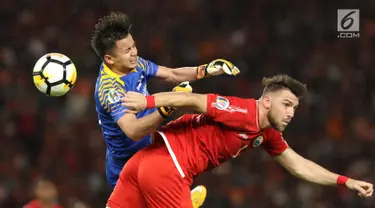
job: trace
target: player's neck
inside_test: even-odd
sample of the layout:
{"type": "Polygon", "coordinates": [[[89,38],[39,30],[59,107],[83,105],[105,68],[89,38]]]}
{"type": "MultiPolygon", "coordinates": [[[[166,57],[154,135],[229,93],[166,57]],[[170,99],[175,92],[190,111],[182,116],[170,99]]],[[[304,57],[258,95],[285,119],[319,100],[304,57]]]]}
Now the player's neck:
{"type": "Polygon", "coordinates": [[[109,69],[113,70],[112,71],[120,76],[124,76],[128,74],[129,74],[129,72],[133,69],[125,68],[120,68],[118,69],[113,67],[109,69]]]}
{"type": "Polygon", "coordinates": [[[265,109],[262,105],[258,99],[257,102],[257,109],[258,113],[259,125],[260,130],[261,130],[271,127],[271,125],[267,117],[267,113],[268,113],[267,109],[265,109]]]}

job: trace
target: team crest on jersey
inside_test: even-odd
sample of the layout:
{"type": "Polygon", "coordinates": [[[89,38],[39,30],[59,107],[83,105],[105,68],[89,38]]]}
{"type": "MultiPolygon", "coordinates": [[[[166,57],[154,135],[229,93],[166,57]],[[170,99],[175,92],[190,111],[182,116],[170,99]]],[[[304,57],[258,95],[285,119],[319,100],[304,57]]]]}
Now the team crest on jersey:
{"type": "Polygon", "coordinates": [[[263,143],[263,136],[258,136],[253,142],[252,146],[255,148],[256,147],[257,147],[263,143]]]}
{"type": "Polygon", "coordinates": [[[121,97],[119,93],[114,89],[110,89],[112,90],[109,90],[108,95],[107,97],[110,103],[116,103],[120,101],[121,97]]]}
{"type": "Polygon", "coordinates": [[[216,108],[220,110],[224,110],[228,108],[229,104],[229,102],[226,98],[218,96],[216,99],[216,108]]]}

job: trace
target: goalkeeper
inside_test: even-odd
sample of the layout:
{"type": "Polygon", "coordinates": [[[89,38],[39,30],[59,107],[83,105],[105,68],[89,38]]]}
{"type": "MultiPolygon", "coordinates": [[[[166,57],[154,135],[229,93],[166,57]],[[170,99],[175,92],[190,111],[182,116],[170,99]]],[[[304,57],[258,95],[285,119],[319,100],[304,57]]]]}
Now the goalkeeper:
{"type": "MultiPolygon", "coordinates": [[[[113,188],[117,182],[120,173],[123,167],[132,155],[144,147],[152,143],[151,135],[147,133],[155,130],[174,110],[169,108],[147,109],[136,114],[126,113],[123,112],[124,108],[121,104],[121,97],[123,97],[126,91],[135,91],[145,95],[149,95],[147,88],[147,81],[154,77],[161,78],[163,81],[176,84],[185,81],[191,81],[214,75],[219,75],[225,73],[231,75],[236,75],[240,72],[231,62],[221,59],[215,60],[207,64],[196,67],[170,68],[159,66],[138,56],[136,45],[130,32],[131,23],[127,15],[122,13],[113,13],[100,19],[96,25],[91,42],[93,49],[103,62],[100,68],[95,88],[95,92],[96,110],[98,114],[98,121],[107,146],[106,155],[106,175],[109,183],[113,188]]],[[[197,187],[197,192],[193,193],[193,202],[196,202],[197,207],[202,204],[206,195],[206,191],[204,187],[197,187]]],[[[182,85],[174,89],[178,91],[192,90],[188,85],[182,85]]]]}

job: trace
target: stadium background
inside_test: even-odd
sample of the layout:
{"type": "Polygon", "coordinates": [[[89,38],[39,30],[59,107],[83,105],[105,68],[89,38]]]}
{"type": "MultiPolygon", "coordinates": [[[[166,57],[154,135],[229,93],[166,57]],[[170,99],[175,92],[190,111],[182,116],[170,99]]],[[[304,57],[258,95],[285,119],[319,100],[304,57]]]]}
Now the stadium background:
{"type": "MultiPolygon", "coordinates": [[[[287,73],[307,83],[310,91],[285,134],[288,143],[299,153],[333,171],[373,182],[375,181],[374,121],[375,99],[375,85],[371,84],[375,77],[375,2],[370,0],[355,1],[293,0],[278,1],[274,0],[186,0],[176,1],[166,0],[108,1],[94,0],[90,1],[0,0],[0,201],[1,207],[20,207],[33,198],[32,184],[39,175],[48,175],[58,187],[59,201],[66,207],[103,207],[108,194],[104,165],[105,145],[96,120],[93,95],[94,85],[100,62],[89,45],[91,32],[98,17],[106,14],[110,11],[122,11],[129,14],[133,23],[133,33],[141,56],[158,64],[174,67],[198,65],[220,57],[233,61],[242,71],[241,75],[235,78],[224,76],[207,79],[193,84],[194,90],[201,93],[210,92],[245,97],[258,96],[261,92],[260,79],[264,76],[279,73],[287,73]],[[69,56],[78,67],[78,80],[76,86],[67,96],[60,98],[45,97],[33,86],[31,73],[34,62],[46,52],[60,52],[69,56]],[[336,31],[336,12],[337,8],[359,8],[361,13],[361,39],[338,39],[336,31]]],[[[263,208],[280,207],[298,208],[375,207],[374,197],[365,201],[343,188],[321,187],[303,182],[292,177],[260,149],[247,152],[237,159],[212,172],[203,174],[195,181],[208,186],[208,197],[204,207],[226,207],[230,208],[251,207],[263,208]]],[[[154,81],[149,85],[149,92],[167,91],[173,87],[154,81]]]]}

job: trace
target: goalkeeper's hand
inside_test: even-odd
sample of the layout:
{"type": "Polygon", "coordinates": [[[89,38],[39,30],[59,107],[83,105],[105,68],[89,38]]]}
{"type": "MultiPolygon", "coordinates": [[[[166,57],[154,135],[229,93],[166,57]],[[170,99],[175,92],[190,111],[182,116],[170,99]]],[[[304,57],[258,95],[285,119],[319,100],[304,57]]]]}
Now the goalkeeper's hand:
{"type": "Polygon", "coordinates": [[[240,73],[240,71],[234,64],[229,61],[222,59],[217,59],[212,61],[208,64],[202,65],[197,67],[197,79],[201,79],[205,77],[211,76],[216,76],[220,75],[224,73],[235,76],[240,73]]]}
{"type": "Polygon", "coordinates": [[[175,92],[190,92],[190,94],[193,90],[189,83],[189,81],[187,81],[180,83],[180,84],[175,87],[174,87],[172,91],[175,92]]]}
{"type": "MultiPolygon", "coordinates": [[[[175,92],[192,92],[193,90],[188,81],[186,81],[181,83],[175,87],[174,87],[172,91],[175,92]]],[[[157,109],[161,116],[165,118],[166,118],[172,114],[173,112],[177,110],[176,108],[172,107],[160,107],[157,109]]]]}

